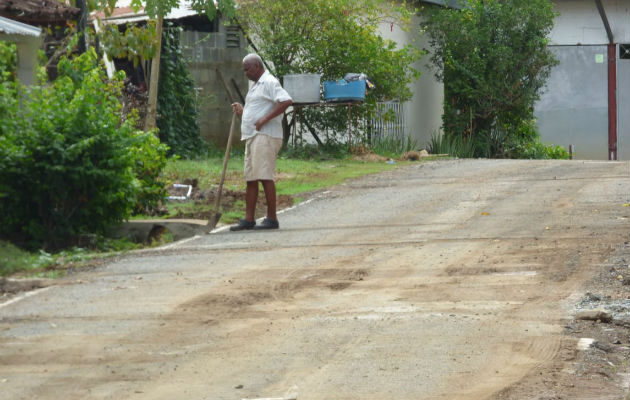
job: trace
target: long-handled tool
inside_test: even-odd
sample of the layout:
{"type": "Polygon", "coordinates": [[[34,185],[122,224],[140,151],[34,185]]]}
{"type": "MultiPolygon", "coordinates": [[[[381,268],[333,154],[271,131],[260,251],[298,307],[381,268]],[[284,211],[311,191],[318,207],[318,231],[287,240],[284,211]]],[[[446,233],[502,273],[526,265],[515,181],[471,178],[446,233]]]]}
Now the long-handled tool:
{"type": "MultiPolygon", "coordinates": [[[[238,120],[236,113],[233,113],[226,148],[223,164],[222,172],[218,188],[218,191],[215,204],[215,214],[211,216],[207,223],[206,228],[208,233],[215,228],[221,217],[220,207],[221,205],[222,190],[225,178],[228,163],[232,140],[235,133],[238,120]]],[[[231,104],[234,103],[233,97],[225,81],[221,72],[217,69],[216,71],[226,91],[231,104]]]]}

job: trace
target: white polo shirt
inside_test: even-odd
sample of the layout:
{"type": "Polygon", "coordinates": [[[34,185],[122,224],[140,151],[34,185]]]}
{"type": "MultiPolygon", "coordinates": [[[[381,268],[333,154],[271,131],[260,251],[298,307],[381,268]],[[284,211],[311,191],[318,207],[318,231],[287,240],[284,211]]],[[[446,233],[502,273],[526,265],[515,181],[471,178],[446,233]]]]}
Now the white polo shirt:
{"type": "Polygon", "coordinates": [[[274,118],[264,125],[260,131],[256,130],[255,125],[258,120],[268,114],[275,104],[292,99],[276,78],[267,71],[265,71],[258,81],[252,84],[246,97],[246,102],[243,110],[241,128],[241,139],[246,140],[260,133],[268,135],[272,137],[281,139],[283,138],[282,119],[282,114],[274,118]]]}

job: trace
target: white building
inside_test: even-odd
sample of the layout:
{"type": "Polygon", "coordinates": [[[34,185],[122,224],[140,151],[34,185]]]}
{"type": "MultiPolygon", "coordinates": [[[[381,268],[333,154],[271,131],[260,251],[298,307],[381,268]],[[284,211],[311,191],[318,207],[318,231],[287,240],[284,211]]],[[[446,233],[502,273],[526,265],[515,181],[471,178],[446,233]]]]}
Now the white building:
{"type": "MultiPolygon", "coordinates": [[[[435,73],[431,68],[430,56],[427,55],[415,63],[414,68],[421,72],[421,77],[410,85],[413,95],[411,100],[401,105],[402,109],[402,115],[399,120],[405,135],[413,139],[423,149],[430,141],[432,136],[441,133],[444,93],[444,85],[436,79],[435,73]]],[[[422,20],[422,16],[415,16],[411,23],[411,28],[407,30],[395,25],[385,24],[380,27],[379,33],[383,38],[392,40],[402,45],[412,43],[420,50],[430,47],[427,38],[419,33],[422,20]]],[[[444,6],[459,8],[460,0],[424,0],[418,2],[418,7],[429,7],[444,6]]]]}

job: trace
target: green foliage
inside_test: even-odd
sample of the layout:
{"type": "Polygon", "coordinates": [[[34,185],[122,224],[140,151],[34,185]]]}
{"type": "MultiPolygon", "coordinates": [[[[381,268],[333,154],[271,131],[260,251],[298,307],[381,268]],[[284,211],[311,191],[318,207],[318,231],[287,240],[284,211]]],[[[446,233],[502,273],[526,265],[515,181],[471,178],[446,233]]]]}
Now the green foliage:
{"type": "Polygon", "coordinates": [[[312,144],[307,144],[295,147],[289,147],[283,148],[280,154],[280,158],[285,159],[316,160],[321,161],[335,159],[341,159],[347,156],[348,152],[348,144],[340,144],[332,142],[328,142],[320,146],[312,144]]]}
{"type": "Polygon", "coordinates": [[[161,141],[170,145],[170,154],[175,154],[184,158],[191,158],[203,151],[205,147],[197,121],[199,111],[195,96],[195,85],[186,67],[179,42],[179,36],[181,28],[164,29],[163,42],[163,49],[161,57],[158,103],[158,116],[157,124],[161,141]]]}
{"type": "Polygon", "coordinates": [[[375,153],[393,158],[397,158],[402,154],[406,152],[419,149],[418,142],[409,136],[401,136],[390,135],[376,138],[372,140],[370,147],[375,153]]]}
{"type": "Polygon", "coordinates": [[[42,251],[38,254],[29,253],[8,242],[0,241],[0,276],[8,276],[18,272],[38,269],[48,265],[52,262],[50,254],[42,251]]]}
{"type": "MultiPolygon", "coordinates": [[[[246,33],[256,45],[261,55],[268,63],[272,73],[280,79],[286,74],[301,73],[320,73],[323,80],[338,80],[348,72],[365,73],[375,82],[376,89],[371,91],[364,106],[355,107],[354,114],[360,120],[374,109],[375,102],[395,99],[402,101],[408,100],[412,94],[407,85],[420,75],[411,65],[421,57],[421,52],[411,45],[399,47],[391,40],[385,40],[377,34],[379,24],[385,22],[397,23],[406,27],[413,13],[405,6],[395,6],[386,0],[305,0],[297,2],[293,0],[246,0],[239,3],[237,16],[246,33]]],[[[308,122],[314,129],[341,132],[345,131],[347,120],[346,108],[305,109],[300,119],[308,122]]]]}
{"type": "Polygon", "coordinates": [[[473,158],[475,155],[475,145],[473,141],[458,135],[438,134],[434,134],[431,138],[428,151],[432,154],[447,154],[454,157],[463,158],[473,158]]]}
{"type": "Polygon", "coordinates": [[[16,81],[17,57],[17,49],[15,44],[6,42],[0,41],[0,82],[9,81],[16,81]]]}
{"type": "Polygon", "coordinates": [[[59,78],[47,87],[31,87],[21,92],[19,100],[16,85],[4,84],[0,86],[0,96],[6,116],[0,126],[0,208],[3,212],[0,228],[0,236],[29,247],[58,248],[67,245],[80,235],[88,233],[103,233],[109,227],[127,218],[138,201],[150,202],[156,199],[159,185],[155,179],[163,163],[165,146],[160,144],[151,132],[145,133],[135,131],[133,117],[120,123],[120,78],[113,81],[106,80],[102,69],[98,67],[95,52],[91,49],[75,60],[62,59],[58,65],[59,78]],[[134,171],[151,171],[151,177],[143,176],[137,177],[134,171]]]}
{"type": "Polygon", "coordinates": [[[533,140],[533,141],[515,146],[512,150],[512,158],[537,159],[569,159],[569,155],[566,149],[561,146],[550,144],[544,144],[538,139],[533,140]]]}
{"type": "Polygon", "coordinates": [[[509,148],[517,144],[525,144],[535,140],[538,134],[525,134],[533,117],[533,107],[553,67],[558,62],[548,48],[548,35],[553,26],[554,15],[551,0],[468,0],[462,10],[442,8],[433,8],[427,12],[428,21],[424,27],[433,49],[432,61],[436,69],[436,77],[445,83],[445,96],[443,121],[445,134],[450,139],[458,135],[474,142],[475,155],[485,157],[502,157],[510,154],[509,148]]]}
{"type": "Polygon", "coordinates": [[[156,49],[157,45],[155,25],[154,21],[150,21],[147,25],[142,27],[134,25],[128,26],[123,33],[120,31],[117,25],[107,25],[103,27],[103,31],[99,35],[101,42],[109,56],[115,58],[126,58],[134,63],[135,67],[143,59],[151,59],[156,53],[156,49]]]}

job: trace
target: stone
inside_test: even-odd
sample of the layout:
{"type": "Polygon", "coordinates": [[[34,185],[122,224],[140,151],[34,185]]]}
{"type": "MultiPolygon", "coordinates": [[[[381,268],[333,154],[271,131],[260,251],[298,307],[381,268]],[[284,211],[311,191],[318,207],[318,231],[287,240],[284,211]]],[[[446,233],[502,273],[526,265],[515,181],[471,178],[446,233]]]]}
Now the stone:
{"type": "Polygon", "coordinates": [[[592,348],[593,347],[601,350],[608,353],[613,351],[613,347],[610,345],[606,343],[598,342],[600,341],[596,341],[591,344],[592,348]]]}
{"type": "Polygon", "coordinates": [[[583,310],[578,312],[575,317],[578,320],[588,320],[606,322],[611,322],[613,318],[611,313],[604,309],[592,309],[590,310],[583,310]]]}

